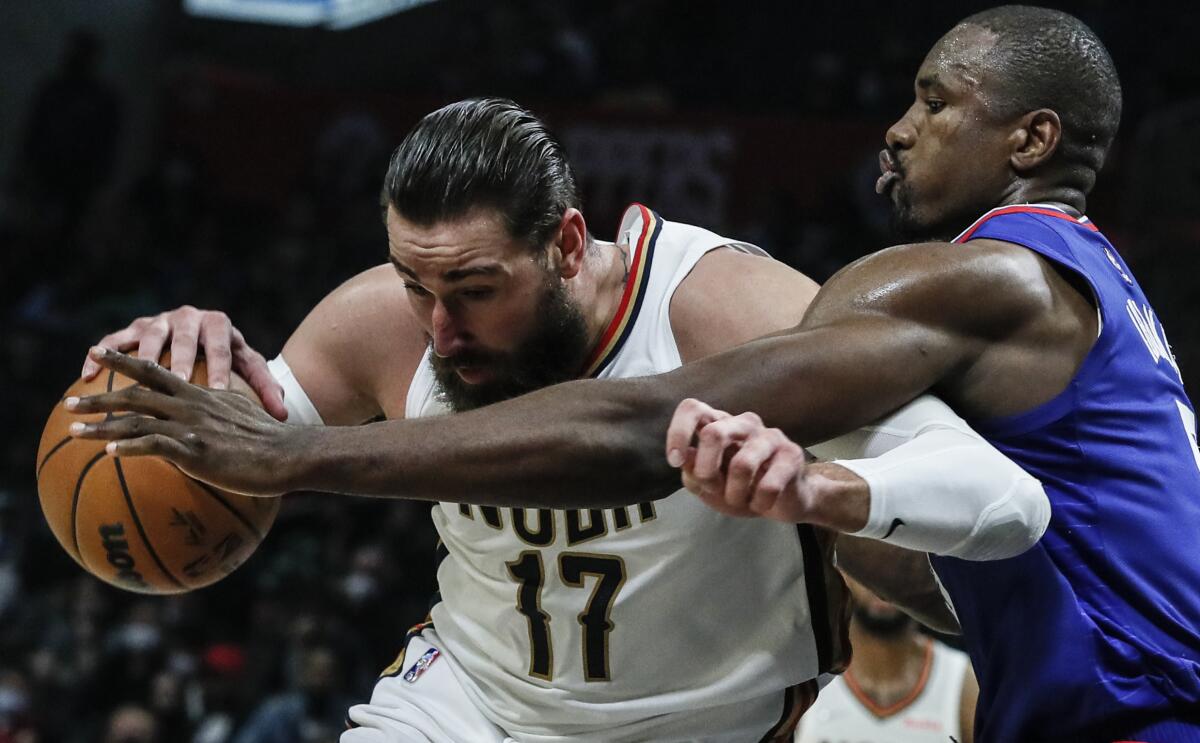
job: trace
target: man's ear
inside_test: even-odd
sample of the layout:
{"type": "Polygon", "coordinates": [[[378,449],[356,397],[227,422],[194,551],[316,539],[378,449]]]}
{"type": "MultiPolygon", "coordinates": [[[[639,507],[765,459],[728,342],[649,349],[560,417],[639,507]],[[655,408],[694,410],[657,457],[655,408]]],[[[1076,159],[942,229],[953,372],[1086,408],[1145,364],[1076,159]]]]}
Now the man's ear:
{"type": "Polygon", "coordinates": [[[1019,121],[1010,138],[1013,148],[1009,161],[1017,172],[1028,172],[1047,162],[1061,145],[1062,127],[1058,114],[1051,109],[1040,109],[1024,115],[1019,121]]]}
{"type": "Polygon", "coordinates": [[[559,256],[558,265],[558,271],[561,278],[566,279],[574,277],[582,268],[588,241],[587,227],[583,215],[578,209],[568,208],[564,213],[551,250],[557,250],[559,256]]]}

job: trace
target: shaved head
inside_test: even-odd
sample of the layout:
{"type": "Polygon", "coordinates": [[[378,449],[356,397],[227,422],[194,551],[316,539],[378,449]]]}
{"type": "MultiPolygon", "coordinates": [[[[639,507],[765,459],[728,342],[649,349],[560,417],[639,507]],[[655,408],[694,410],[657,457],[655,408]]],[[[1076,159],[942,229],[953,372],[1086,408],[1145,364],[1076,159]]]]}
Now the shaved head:
{"type": "Polygon", "coordinates": [[[994,42],[986,49],[980,61],[989,108],[997,117],[1009,118],[1040,109],[1052,109],[1062,121],[1063,136],[1059,157],[1062,163],[1079,171],[1087,180],[1082,189],[1086,193],[1091,187],[1117,131],[1122,107],[1122,91],[1115,67],[1107,50],[1095,33],[1078,18],[1057,10],[1021,5],[1006,5],[978,13],[963,20],[944,41],[948,42],[955,33],[974,27],[994,34],[994,42]]]}

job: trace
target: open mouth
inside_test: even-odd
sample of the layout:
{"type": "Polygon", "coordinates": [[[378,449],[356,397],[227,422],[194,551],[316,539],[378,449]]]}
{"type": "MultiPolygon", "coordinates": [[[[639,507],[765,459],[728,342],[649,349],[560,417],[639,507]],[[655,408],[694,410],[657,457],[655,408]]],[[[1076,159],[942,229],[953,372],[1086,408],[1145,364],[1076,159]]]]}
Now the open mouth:
{"type": "Polygon", "coordinates": [[[465,382],[469,384],[478,384],[488,380],[491,376],[491,372],[488,367],[480,365],[461,364],[455,366],[455,371],[460,378],[465,382]]]}
{"type": "Polygon", "coordinates": [[[875,184],[875,190],[877,194],[886,194],[902,176],[899,164],[894,154],[888,149],[882,149],[879,154],[879,161],[881,173],[875,184]]]}

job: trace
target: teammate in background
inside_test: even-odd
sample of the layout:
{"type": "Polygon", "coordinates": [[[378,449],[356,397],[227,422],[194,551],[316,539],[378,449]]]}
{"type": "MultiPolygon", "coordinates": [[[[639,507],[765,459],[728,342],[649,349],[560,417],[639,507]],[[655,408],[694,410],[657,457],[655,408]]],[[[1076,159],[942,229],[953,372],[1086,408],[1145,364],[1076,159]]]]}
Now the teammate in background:
{"type": "Polygon", "coordinates": [[[845,579],[852,597],[852,618],[849,632],[854,656],[846,672],[823,689],[815,703],[803,717],[795,737],[795,743],[948,743],[951,739],[960,743],[973,743],[972,731],[978,688],[968,657],[920,632],[915,622],[895,606],[879,598],[849,576],[845,579]]]}
{"type": "MultiPolygon", "coordinates": [[[[650,502],[641,488],[603,487],[574,502],[554,494],[495,498],[483,478],[473,498],[437,504],[432,514],[446,552],[438,571],[440,597],[429,623],[409,634],[405,655],[380,679],[370,704],[352,707],[345,743],[400,740],[551,741],[583,736],[608,741],[731,741],[789,739],[794,722],[812,699],[818,674],[841,669],[843,586],[827,560],[829,536],[809,527],[724,517],[683,492],[650,502]]],[[[391,264],[370,270],[337,289],[310,314],[272,365],[285,390],[290,431],[360,423],[373,417],[422,418],[469,409],[576,376],[623,377],[662,372],[795,323],[817,289],[810,280],[747,246],[695,227],[665,221],[643,206],[628,209],[614,244],[592,239],[585,226],[566,159],[539,121],[510,102],[484,99],[453,104],[426,116],[395,151],[384,194],[391,264]]],[[[1014,554],[1036,541],[1049,517],[1041,487],[959,423],[945,406],[928,397],[905,408],[888,430],[912,429],[909,434],[842,442],[863,457],[927,438],[913,420],[934,427],[953,442],[956,456],[996,475],[962,488],[1005,498],[994,510],[1026,525],[1016,541],[1011,522],[1001,522],[1002,554],[1014,554]]],[[[105,341],[155,356],[170,335],[174,361],[193,356],[200,336],[214,365],[214,340],[238,353],[238,337],[222,316],[185,309],[136,324],[105,341]]],[[[183,380],[156,370],[178,387],[172,419],[192,420],[183,380]]],[[[147,412],[155,395],[142,391],[126,397],[126,406],[147,412]]],[[[139,417],[146,433],[166,433],[172,423],[139,417]]],[[[991,552],[998,552],[991,523],[976,529],[991,552]]],[[[932,611],[947,612],[938,589],[927,579],[932,611]]],[[[227,393],[215,397],[238,407],[250,403],[227,393]]]]}

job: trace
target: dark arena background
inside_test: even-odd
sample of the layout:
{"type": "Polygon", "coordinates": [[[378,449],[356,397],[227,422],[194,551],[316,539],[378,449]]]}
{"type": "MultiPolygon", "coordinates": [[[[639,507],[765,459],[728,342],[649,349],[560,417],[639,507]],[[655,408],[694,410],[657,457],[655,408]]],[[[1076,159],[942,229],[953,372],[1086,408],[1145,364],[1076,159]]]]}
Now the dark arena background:
{"type": "MultiPolygon", "coordinates": [[[[301,743],[335,742],[348,704],[368,698],[373,680],[399,649],[406,628],[424,617],[434,585],[435,538],[426,503],[289,495],[271,534],[248,564],[214,587],[172,598],[145,598],[112,589],[80,571],[54,540],[39,511],[34,475],[35,449],[46,414],[78,372],[89,344],[137,317],[185,304],[225,309],[253,346],[272,358],[309,308],[341,281],[387,257],[377,198],[389,153],[421,114],[473,94],[510,96],[544,117],[567,146],[579,176],[590,229],[611,240],[623,205],[636,199],[665,216],[758,244],[818,280],[889,242],[886,203],[872,192],[884,130],[910,105],[913,75],[928,47],[957,20],[990,4],[975,2],[719,2],[707,0],[581,0],[382,2],[252,2],[188,0],[4,0],[0,5],[0,291],[3,434],[0,462],[0,743],[281,743],[282,720],[303,720],[301,743]]],[[[1078,15],[1107,43],[1121,76],[1126,103],[1119,136],[1089,203],[1089,214],[1129,260],[1158,311],[1191,392],[1200,377],[1200,56],[1194,48],[1200,25],[1194,4],[1095,2],[1053,4],[1078,15]]]]}

